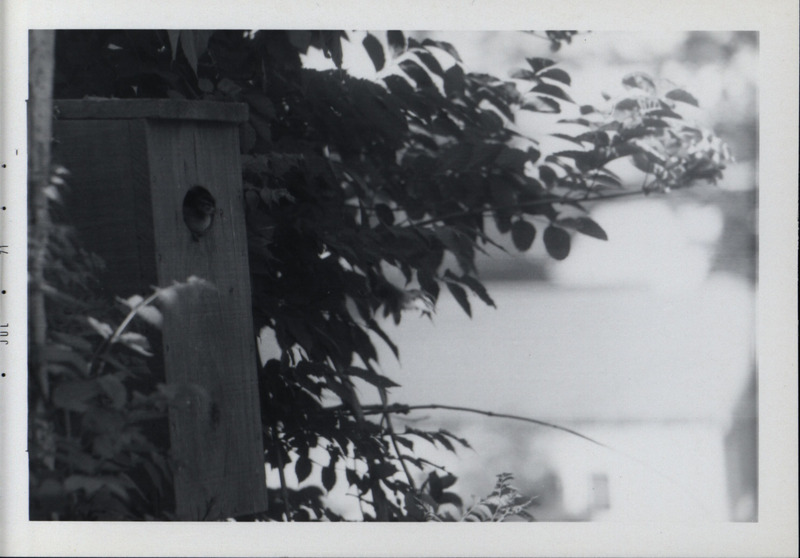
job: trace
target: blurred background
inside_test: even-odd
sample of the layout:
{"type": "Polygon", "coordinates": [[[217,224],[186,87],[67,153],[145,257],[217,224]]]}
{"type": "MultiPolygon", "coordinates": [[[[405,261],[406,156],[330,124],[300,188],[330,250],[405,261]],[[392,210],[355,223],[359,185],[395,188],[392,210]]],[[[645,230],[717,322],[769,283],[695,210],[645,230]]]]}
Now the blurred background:
{"type": "MultiPolygon", "coordinates": [[[[432,320],[408,312],[399,327],[385,325],[401,352],[399,363],[388,349],[381,353],[383,372],[403,386],[391,391],[391,401],[412,404],[436,403],[527,416],[576,430],[612,448],[601,447],[564,432],[530,424],[472,414],[432,410],[397,416],[395,425],[441,426],[467,439],[475,450],[460,449],[457,455],[418,443],[414,449],[460,477],[454,488],[468,503],[491,492],[497,473],[513,473],[518,490],[534,499],[530,511],[540,521],[662,521],[679,522],[758,521],[758,425],[755,347],[755,300],[757,243],[758,100],[757,95],[758,33],[747,32],[647,33],[591,32],[581,34],[555,53],[541,36],[512,32],[458,32],[408,33],[452,42],[470,70],[506,77],[532,55],[553,58],[572,76],[571,95],[578,105],[603,103],[602,93],[620,94],[622,78],[631,71],[644,71],[666,84],[688,89],[701,103],[696,117],[728,142],[736,158],[719,185],[592,206],[592,217],[608,232],[608,243],[584,236],[574,237],[571,254],[563,263],[548,258],[539,239],[529,252],[520,255],[506,238],[496,236],[509,252],[494,251],[478,261],[479,274],[497,305],[496,310],[472,299],[473,317],[469,319],[450,296],[442,295],[432,320]]],[[[352,39],[344,58],[351,72],[368,78],[374,71],[358,40],[352,39]]],[[[357,500],[347,495],[347,486],[337,486],[329,498],[346,516],[359,517],[357,500]]],[[[517,124],[539,130],[553,123],[527,114],[517,124]]],[[[311,67],[330,65],[330,60],[306,60],[311,67]]],[[[364,402],[377,402],[365,387],[364,402]]]]}

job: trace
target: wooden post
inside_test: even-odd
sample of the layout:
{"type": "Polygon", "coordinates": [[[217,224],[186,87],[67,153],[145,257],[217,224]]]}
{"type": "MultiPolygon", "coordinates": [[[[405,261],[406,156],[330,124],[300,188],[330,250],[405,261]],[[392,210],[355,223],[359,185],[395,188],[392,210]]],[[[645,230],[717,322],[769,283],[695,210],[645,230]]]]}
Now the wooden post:
{"type": "Polygon", "coordinates": [[[55,102],[57,160],[71,171],[72,197],[76,202],[72,215],[87,248],[103,256],[108,268],[103,284],[109,295],[126,297],[136,293],[146,296],[152,284],[164,287],[195,277],[204,281],[184,289],[173,303],[165,306],[162,333],[162,355],[167,383],[178,387],[179,398],[169,412],[171,453],[175,474],[176,514],[180,520],[218,519],[263,511],[267,506],[264,457],[257,386],[256,338],[253,328],[237,124],[247,119],[247,107],[241,104],[164,100],[82,100],[55,102]],[[185,223],[183,206],[186,194],[193,186],[200,186],[214,199],[207,216],[214,217],[210,227],[198,236],[185,223]]]}

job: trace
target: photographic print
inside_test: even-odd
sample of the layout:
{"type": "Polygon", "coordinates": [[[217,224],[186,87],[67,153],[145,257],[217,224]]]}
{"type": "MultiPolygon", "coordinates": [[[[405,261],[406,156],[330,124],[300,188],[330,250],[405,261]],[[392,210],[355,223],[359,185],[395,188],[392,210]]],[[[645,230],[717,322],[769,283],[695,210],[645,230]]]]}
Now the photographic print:
{"type": "MultiPolygon", "coordinates": [[[[25,522],[33,529],[77,533],[91,524],[130,535],[154,523],[160,533],[206,534],[198,522],[220,523],[222,535],[318,532],[346,539],[348,533],[392,533],[410,544],[421,523],[463,533],[465,544],[478,523],[494,523],[516,543],[501,553],[538,554],[532,539],[571,526],[596,531],[600,546],[637,524],[703,532],[765,526],[764,508],[764,377],[783,377],[763,364],[758,302],[763,285],[762,140],[763,30],[597,29],[487,30],[404,26],[218,25],[30,26],[27,35],[27,344],[25,493],[25,522]]],[[[593,555],[602,547],[561,541],[550,554],[593,555]]],[[[661,533],[638,553],[670,553],[670,536],[661,533]]],[[[325,553],[324,539],[299,546],[305,554],[325,553]]],[[[427,552],[421,547],[386,547],[383,554],[427,552]]],[[[256,553],[292,553],[266,545],[256,553]]],[[[702,549],[728,549],[700,539],[702,549]]]]}

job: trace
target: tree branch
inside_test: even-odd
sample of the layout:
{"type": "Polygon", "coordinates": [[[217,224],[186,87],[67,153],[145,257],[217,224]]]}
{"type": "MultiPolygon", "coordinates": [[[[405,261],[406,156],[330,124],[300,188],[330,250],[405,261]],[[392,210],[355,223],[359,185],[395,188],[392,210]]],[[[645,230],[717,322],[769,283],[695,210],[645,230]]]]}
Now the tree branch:
{"type": "Polygon", "coordinates": [[[512,210],[543,205],[560,204],[589,203],[597,201],[605,201],[613,199],[647,194],[647,192],[640,190],[635,190],[595,196],[596,197],[586,197],[579,199],[570,199],[562,197],[543,198],[543,199],[509,205],[492,207],[466,211],[455,212],[441,216],[415,222],[407,221],[410,226],[425,226],[434,224],[438,222],[456,218],[490,214],[499,210],[512,210]]]}
{"type": "MultiPolygon", "coordinates": [[[[614,451],[614,448],[569,428],[545,421],[524,416],[500,413],[467,407],[438,404],[432,404],[410,405],[396,403],[388,406],[376,405],[362,406],[363,415],[369,415],[390,413],[397,414],[406,414],[412,411],[421,410],[446,410],[471,413],[496,418],[501,418],[525,422],[558,430],[578,437],[598,446],[614,451]]],[[[323,408],[322,411],[329,412],[349,411],[344,405],[323,408]]]]}

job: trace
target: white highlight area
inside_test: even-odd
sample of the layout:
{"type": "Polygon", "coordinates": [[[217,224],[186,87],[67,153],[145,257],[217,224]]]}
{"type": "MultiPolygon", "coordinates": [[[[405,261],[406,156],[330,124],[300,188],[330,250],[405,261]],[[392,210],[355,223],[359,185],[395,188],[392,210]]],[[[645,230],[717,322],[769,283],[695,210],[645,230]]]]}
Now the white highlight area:
{"type": "Polygon", "coordinates": [[[632,202],[596,208],[591,217],[602,226],[609,236],[609,241],[605,242],[580,235],[574,237],[570,256],[563,262],[552,266],[552,276],[556,284],[575,287],[622,286],[647,286],[659,291],[683,291],[697,288],[706,278],[710,268],[712,251],[723,230],[723,215],[717,207],[695,204],[683,205],[676,209],[656,200],[640,200],[632,202]]]}

